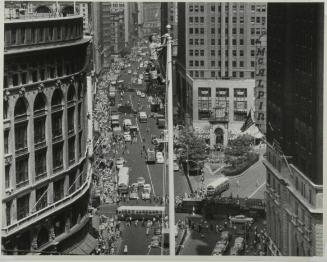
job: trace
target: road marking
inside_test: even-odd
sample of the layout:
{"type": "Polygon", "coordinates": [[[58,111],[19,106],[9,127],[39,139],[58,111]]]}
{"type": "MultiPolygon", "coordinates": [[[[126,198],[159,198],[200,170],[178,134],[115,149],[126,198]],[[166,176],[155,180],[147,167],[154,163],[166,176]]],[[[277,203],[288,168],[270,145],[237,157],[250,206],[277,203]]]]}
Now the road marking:
{"type": "Polygon", "coordinates": [[[252,194],[247,197],[250,198],[256,194],[261,188],[262,187],[267,183],[265,182],[259,186],[252,194]]]}
{"type": "MultiPolygon", "coordinates": [[[[151,176],[150,170],[148,165],[146,164],[148,174],[152,188],[154,197],[156,195],[155,192],[154,187],[151,176]]],[[[141,130],[138,124],[137,118],[134,120],[136,120],[136,124],[138,128],[139,132],[140,141],[142,142],[141,130]]],[[[132,99],[130,94],[130,101],[133,108],[133,104],[132,99]]],[[[141,150],[143,150],[142,148],[141,150]]]]}

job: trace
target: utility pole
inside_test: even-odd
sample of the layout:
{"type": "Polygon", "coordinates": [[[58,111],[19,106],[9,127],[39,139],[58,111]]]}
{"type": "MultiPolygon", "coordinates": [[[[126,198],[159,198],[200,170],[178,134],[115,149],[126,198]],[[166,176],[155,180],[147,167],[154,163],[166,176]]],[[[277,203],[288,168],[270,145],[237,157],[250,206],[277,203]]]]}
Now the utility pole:
{"type": "Polygon", "coordinates": [[[175,256],[175,207],[174,186],[174,182],[173,159],[173,109],[172,74],[172,38],[170,33],[171,27],[170,25],[167,25],[167,78],[168,90],[167,89],[168,96],[168,166],[169,188],[169,226],[170,230],[169,237],[169,242],[170,256],[175,256]]]}

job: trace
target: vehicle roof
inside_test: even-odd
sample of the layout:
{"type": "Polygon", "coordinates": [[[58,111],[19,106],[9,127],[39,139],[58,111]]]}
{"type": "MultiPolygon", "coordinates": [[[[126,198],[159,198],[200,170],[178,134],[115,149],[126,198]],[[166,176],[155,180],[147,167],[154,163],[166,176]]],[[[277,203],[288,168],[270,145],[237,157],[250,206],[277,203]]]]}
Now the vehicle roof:
{"type": "Polygon", "coordinates": [[[229,178],[224,176],[218,178],[216,178],[218,179],[214,181],[207,185],[207,187],[211,186],[215,188],[216,187],[221,184],[226,182],[229,181],[229,178]]]}

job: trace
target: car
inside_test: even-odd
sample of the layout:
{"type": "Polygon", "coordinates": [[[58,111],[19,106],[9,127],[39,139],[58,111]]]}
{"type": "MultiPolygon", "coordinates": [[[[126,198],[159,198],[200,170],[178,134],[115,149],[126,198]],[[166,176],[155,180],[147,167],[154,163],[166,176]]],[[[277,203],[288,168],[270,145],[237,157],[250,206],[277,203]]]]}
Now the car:
{"type": "Polygon", "coordinates": [[[137,180],[138,187],[140,187],[144,186],[145,182],[145,181],[144,177],[138,177],[137,180]]]}
{"type": "Polygon", "coordinates": [[[131,140],[131,136],[129,132],[124,132],[124,140],[128,142],[132,141],[131,140]]]}
{"type": "Polygon", "coordinates": [[[156,156],[157,163],[163,164],[164,163],[164,159],[163,154],[162,152],[158,152],[157,151],[156,156]]]}
{"type": "Polygon", "coordinates": [[[243,215],[237,215],[233,217],[230,217],[230,219],[232,222],[241,223],[253,223],[253,221],[254,219],[250,217],[247,217],[243,215]]]}
{"type": "Polygon", "coordinates": [[[149,200],[151,196],[151,185],[149,184],[144,184],[143,188],[143,192],[142,192],[141,196],[143,200],[149,200]]]}
{"type": "Polygon", "coordinates": [[[140,94],[141,98],[145,98],[146,97],[145,93],[141,93],[141,96],[140,94]]]}
{"type": "Polygon", "coordinates": [[[129,199],[137,199],[138,200],[139,199],[138,192],[137,188],[132,188],[132,191],[130,192],[129,199]]]}
{"type": "Polygon", "coordinates": [[[122,166],[123,168],[123,165],[125,162],[124,158],[120,157],[116,160],[116,168],[119,170],[122,166]]]}

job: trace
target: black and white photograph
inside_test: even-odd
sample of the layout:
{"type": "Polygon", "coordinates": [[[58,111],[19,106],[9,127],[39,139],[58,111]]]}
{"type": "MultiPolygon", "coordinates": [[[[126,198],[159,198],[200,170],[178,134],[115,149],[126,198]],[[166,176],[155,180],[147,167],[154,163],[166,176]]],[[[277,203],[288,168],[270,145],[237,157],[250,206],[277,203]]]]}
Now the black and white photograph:
{"type": "Polygon", "coordinates": [[[323,204],[324,123],[324,44],[325,2],[201,2],[31,1],[15,1],[1,2],[3,15],[1,75],[3,79],[3,136],[1,142],[2,193],[1,256],[26,256],[89,256],[158,256],[175,257],[197,256],[200,260],[208,256],[236,256],[240,260],[259,255],[265,261],[272,256],[303,257],[324,257],[324,243],[323,204]]]}

